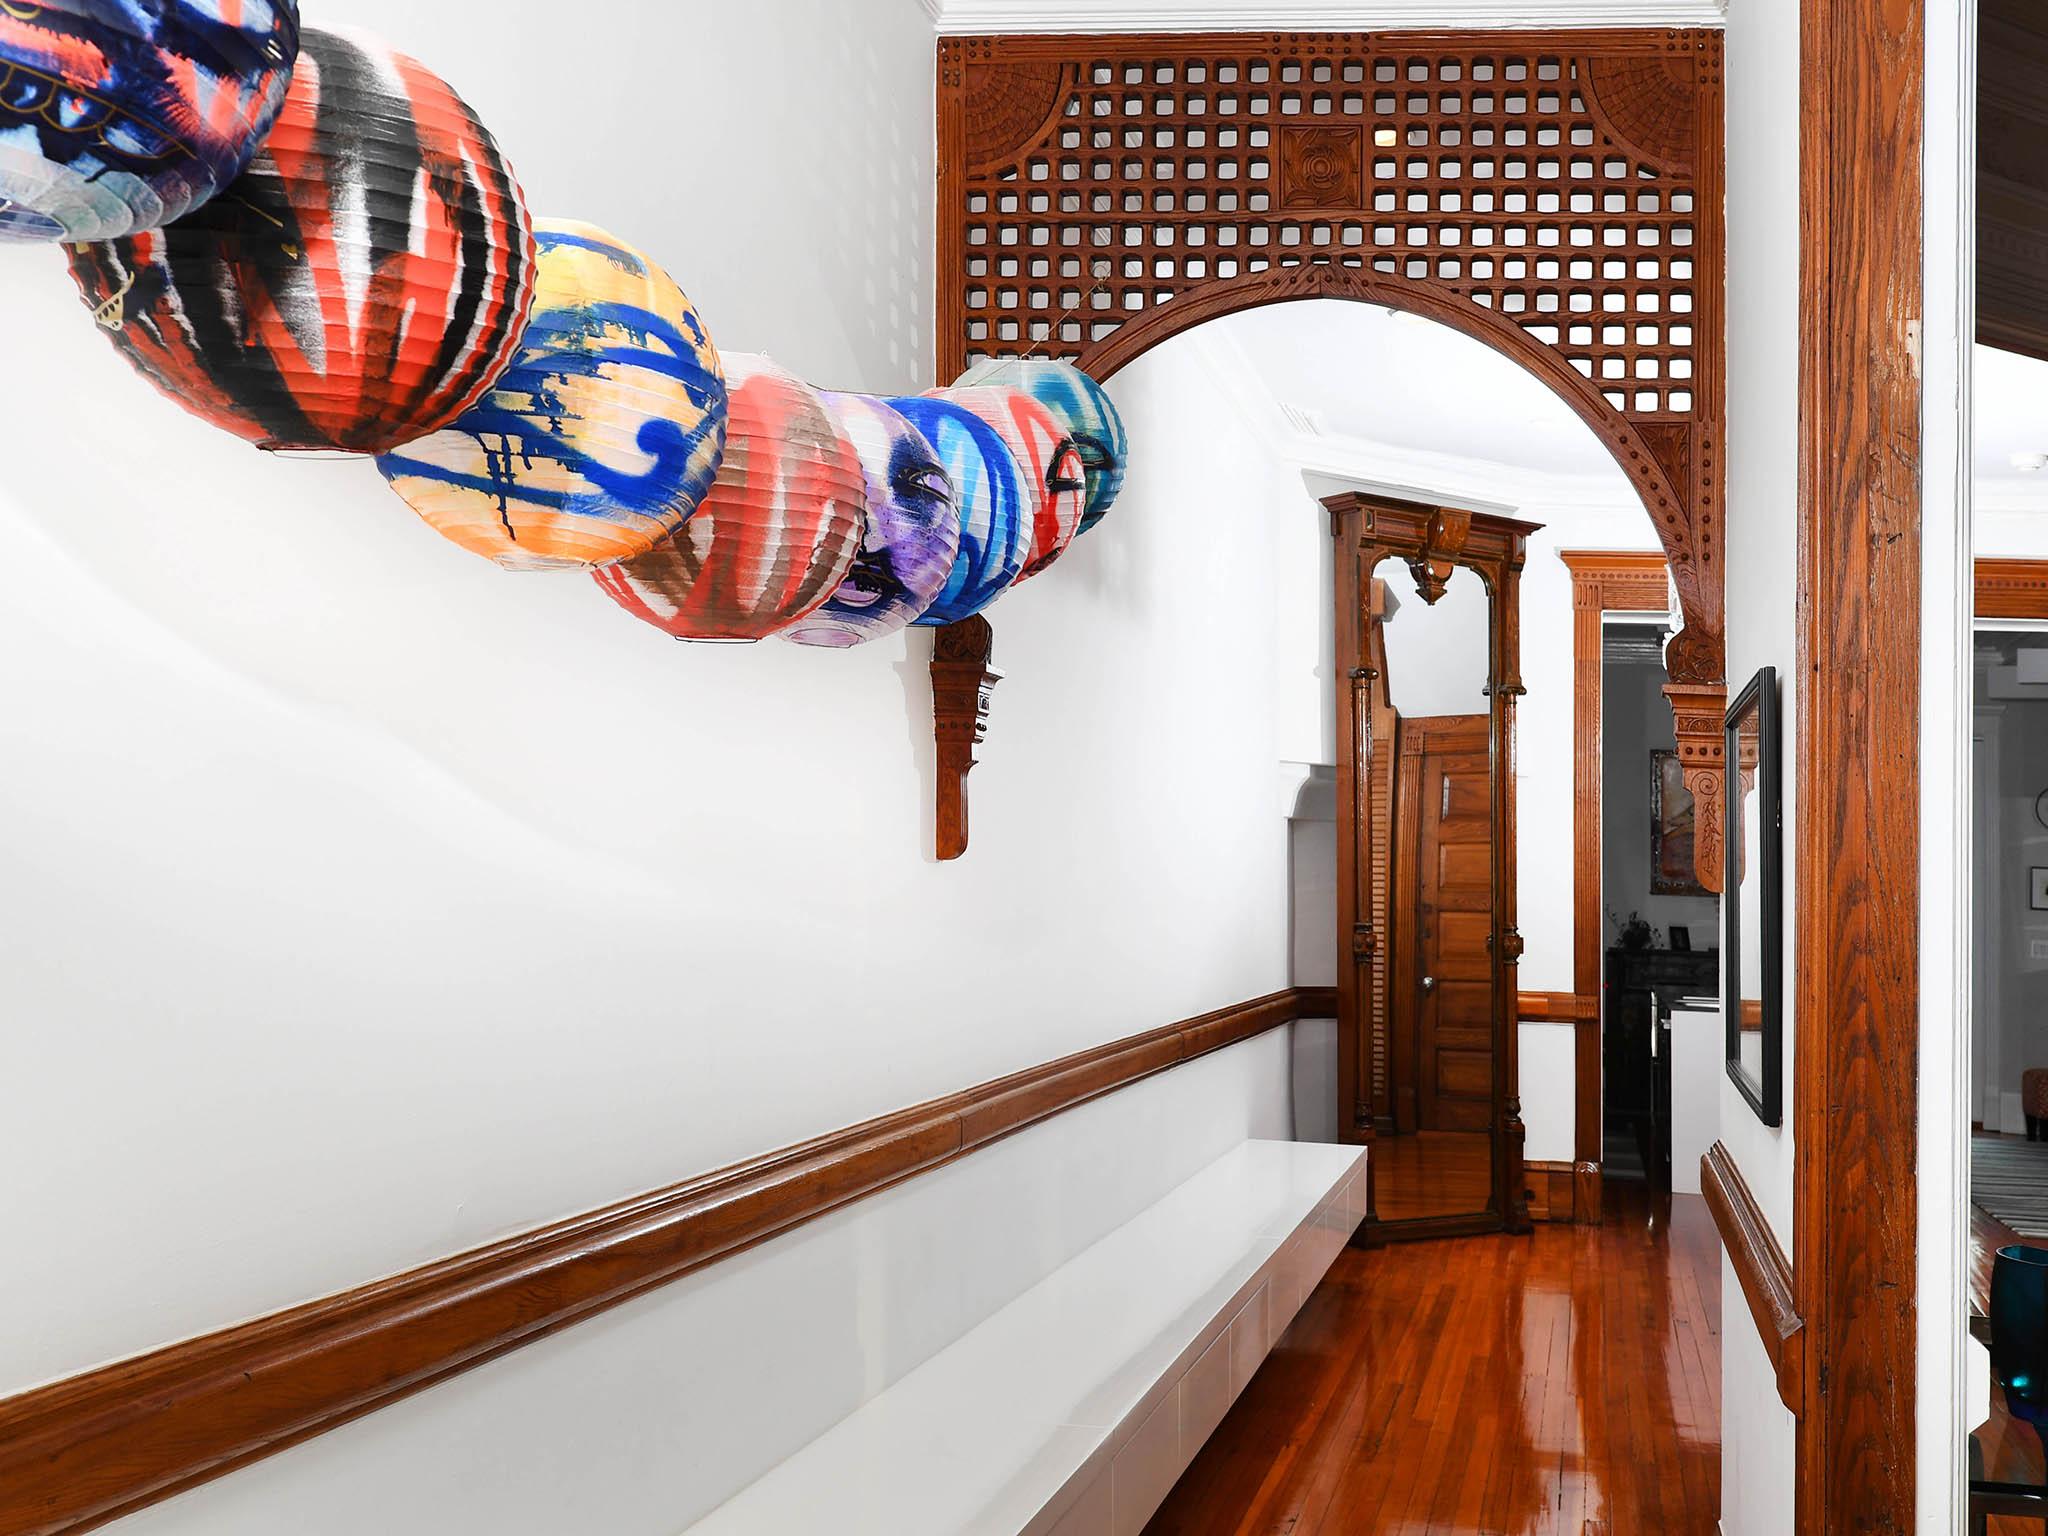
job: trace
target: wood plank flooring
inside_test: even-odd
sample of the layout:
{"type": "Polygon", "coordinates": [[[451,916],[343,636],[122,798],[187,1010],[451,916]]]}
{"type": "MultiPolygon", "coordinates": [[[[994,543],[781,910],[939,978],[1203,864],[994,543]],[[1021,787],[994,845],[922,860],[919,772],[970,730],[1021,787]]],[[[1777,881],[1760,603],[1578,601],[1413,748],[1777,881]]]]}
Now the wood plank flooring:
{"type": "Polygon", "coordinates": [[[1714,1536],[1719,1511],[1720,1261],[1710,1215],[1698,1196],[1658,1199],[1625,1184],[1610,1185],[1607,1226],[1539,1226],[1532,1238],[1487,1237],[1346,1250],[1147,1529],[1149,1536],[1714,1536]]]}

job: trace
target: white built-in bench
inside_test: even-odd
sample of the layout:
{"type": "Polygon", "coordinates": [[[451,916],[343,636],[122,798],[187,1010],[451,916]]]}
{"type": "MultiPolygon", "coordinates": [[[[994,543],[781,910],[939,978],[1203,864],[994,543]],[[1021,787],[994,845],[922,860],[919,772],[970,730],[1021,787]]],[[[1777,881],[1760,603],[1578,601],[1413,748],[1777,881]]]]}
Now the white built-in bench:
{"type": "Polygon", "coordinates": [[[1364,1151],[1335,1145],[1249,1139],[1064,1263],[690,1527],[691,1536],[871,1536],[1137,1536],[1343,1247],[1364,1213],[1364,1151]]]}

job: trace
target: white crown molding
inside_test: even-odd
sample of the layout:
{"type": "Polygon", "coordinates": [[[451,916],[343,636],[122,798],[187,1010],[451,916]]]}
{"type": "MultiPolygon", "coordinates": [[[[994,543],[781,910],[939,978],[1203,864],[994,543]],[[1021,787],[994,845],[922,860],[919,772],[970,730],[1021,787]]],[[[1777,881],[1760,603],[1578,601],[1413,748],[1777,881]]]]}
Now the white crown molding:
{"type": "Polygon", "coordinates": [[[1116,33],[1281,30],[1344,31],[1424,27],[1434,29],[1726,25],[1725,0],[1528,0],[1506,7],[1497,0],[1259,0],[1216,0],[1212,3],[1162,0],[926,0],[942,33],[1116,33]]]}

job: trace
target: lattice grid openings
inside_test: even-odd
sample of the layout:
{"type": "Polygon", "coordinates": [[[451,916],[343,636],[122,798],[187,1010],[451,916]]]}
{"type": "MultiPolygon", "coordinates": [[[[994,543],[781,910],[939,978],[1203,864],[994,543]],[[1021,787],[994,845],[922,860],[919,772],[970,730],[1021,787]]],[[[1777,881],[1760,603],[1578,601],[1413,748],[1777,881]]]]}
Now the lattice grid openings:
{"type": "Polygon", "coordinates": [[[1162,310],[1227,311],[1233,290],[1271,292],[1271,277],[1301,277],[1288,296],[1307,296],[1326,273],[1333,291],[1418,292],[1439,316],[1448,304],[1480,307],[1577,377],[1553,379],[1611,441],[1665,534],[1690,618],[1718,654],[1719,615],[1717,485],[1721,312],[1721,36],[1707,28],[1527,34],[1277,34],[947,39],[940,44],[941,371],[983,356],[1034,353],[1118,364],[1174,328],[1162,310]]]}

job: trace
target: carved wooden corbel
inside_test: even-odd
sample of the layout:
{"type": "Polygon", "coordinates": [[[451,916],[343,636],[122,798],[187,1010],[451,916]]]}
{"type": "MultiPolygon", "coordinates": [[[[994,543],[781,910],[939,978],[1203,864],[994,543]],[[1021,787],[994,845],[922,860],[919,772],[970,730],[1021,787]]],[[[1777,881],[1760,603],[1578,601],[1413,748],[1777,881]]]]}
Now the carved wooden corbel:
{"type": "Polygon", "coordinates": [[[1423,547],[1407,561],[1425,604],[1433,606],[1444,595],[1448,581],[1469,538],[1473,513],[1464,509],[1440,507],[1435,509],[1426,527],[1423,547]]]}
{"type": "Polygon", "coordinates": [[[1716,894],[1722,893],[1725,808],[1723,801],[1724,736],[1723,731],[1727,692],[1725,683],[1670,683],[1663,690],[1673,709],[1680,766],[1684,781],[1695,802],[1695,862],[1697,878],[1702,887],[1716,894]]]}
{"type": "Polygon", "coordinates": [[[977,615],[936,630],[931,667],[937,764],[935,853],[939,861],[957,860],[966,850],[969,838],[967,776],[976,761],[976,750],[985,739],[992,690],[1003,674],[991,667],[992,630],[987,620],[977,615]]]}

